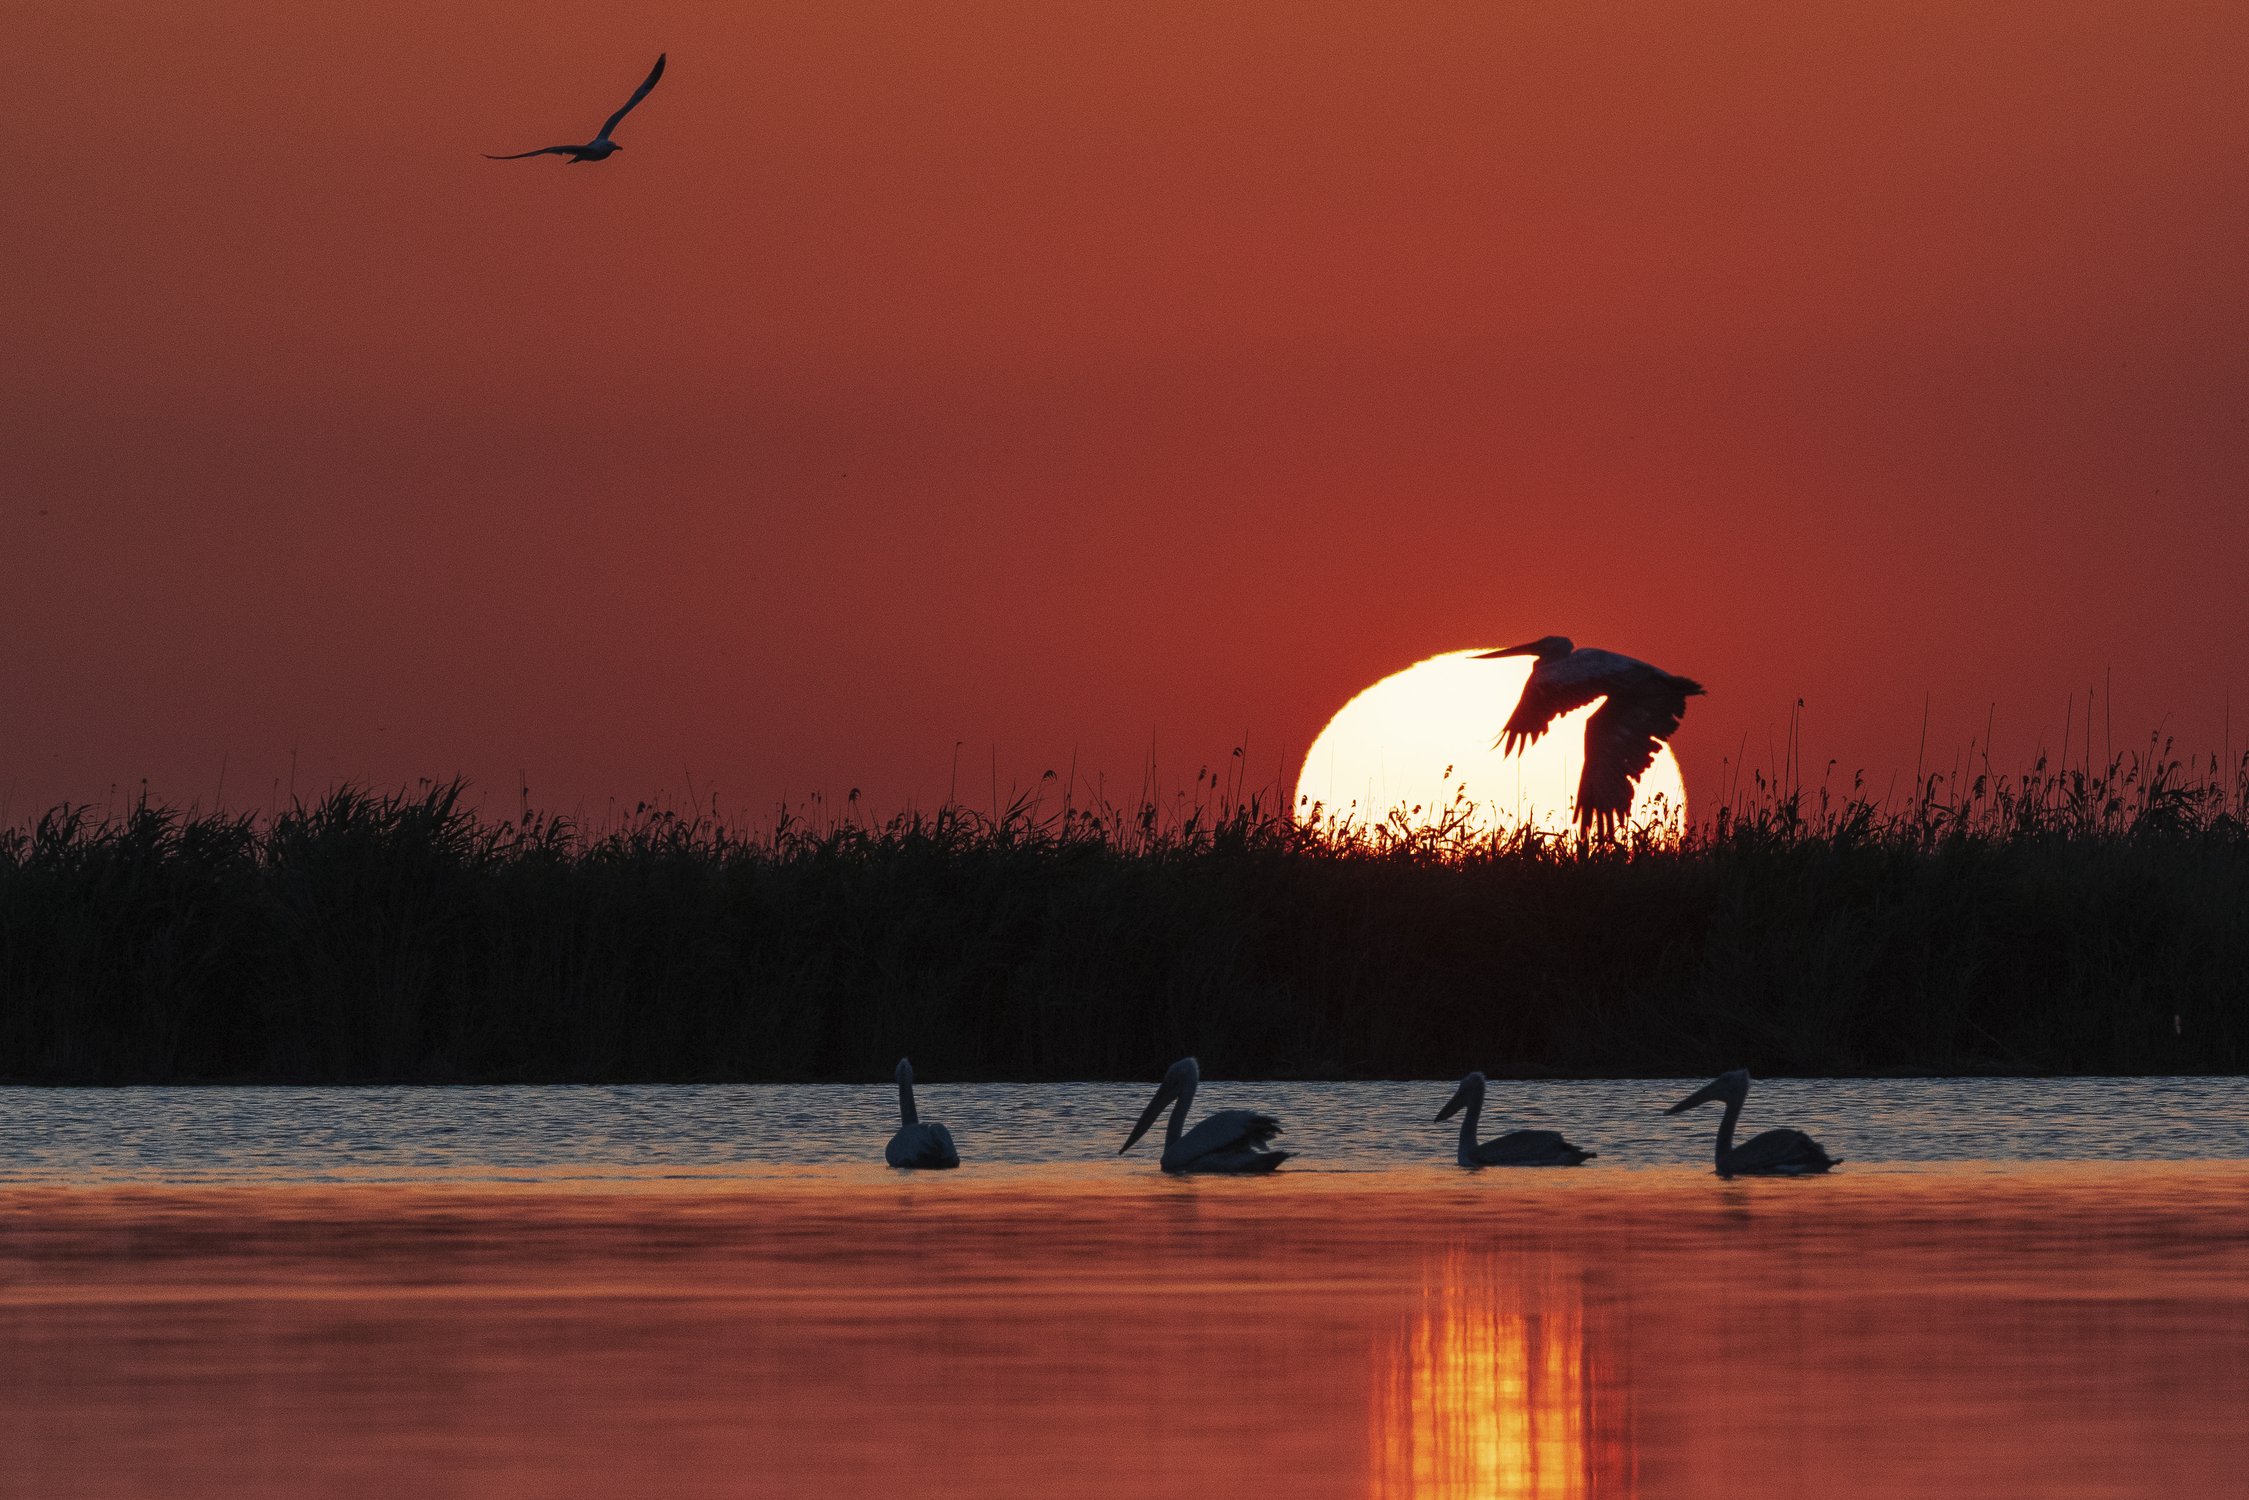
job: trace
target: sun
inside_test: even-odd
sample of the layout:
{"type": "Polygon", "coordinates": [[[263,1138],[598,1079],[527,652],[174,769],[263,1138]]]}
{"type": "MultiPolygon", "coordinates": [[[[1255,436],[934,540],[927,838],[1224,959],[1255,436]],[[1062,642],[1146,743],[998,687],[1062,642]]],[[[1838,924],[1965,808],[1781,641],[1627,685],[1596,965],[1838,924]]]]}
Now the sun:
{"type": "MultiPolygon", "coordinates": [[[[1584,762],[1584,727],[1599,702],[1559,719],[1541,739],[1518,756],[1505,756],[1493,745],[1532,670],[1530,658],[1480,659],[1465,649],[1425,659],[1368,687],[1339,709],[1308,750],[1296,789],[1296,816],[1331,827],[1425,829],[1453,820],[1475,835],[1528,829],[1556,834],[1573,833],[1576,784],[1584,762]]],[[[1683,828],[1686,803],[1681,769],[1666,745],[1636,786],[1630,817],[1634,827],[1683,828]]]]}

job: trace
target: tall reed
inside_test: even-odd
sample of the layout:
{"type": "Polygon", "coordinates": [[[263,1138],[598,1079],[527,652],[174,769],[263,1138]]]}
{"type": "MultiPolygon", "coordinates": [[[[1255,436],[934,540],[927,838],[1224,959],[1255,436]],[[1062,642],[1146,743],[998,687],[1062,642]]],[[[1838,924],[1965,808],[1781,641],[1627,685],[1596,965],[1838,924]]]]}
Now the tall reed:
{"type": "Polygon", "coordinates": [[[386,794],[349,786],[269,816],[135,805],[114,816],[65,807],[0,834],[0,1077],[40,1082],[822,1079],[876,1076],[902,1052],[933,1078],[1144,1078],[1188,1050],[1219,1075],[1701,1074],[1739,1063],[1767,1072],[2239,1072],[2249,1062],[2249,764],[2186,763],[2154,744],[2102,767],[1923,780],[1904,796],[1751,781],[1680,838],[1646,827],[1609,842],[1477,833],[1465,802],[1434,818],[1337,829],[1306,824],[1229,772],[1199,775],[1193,792],[1119,807],[1051,781],[982,812],[951,806],[873,821],[857,805],[791,810],[754,829],[703,811],[643,807],[600,828],[536,813],[496,821],[471,811],[457,781],[386,794]]]}

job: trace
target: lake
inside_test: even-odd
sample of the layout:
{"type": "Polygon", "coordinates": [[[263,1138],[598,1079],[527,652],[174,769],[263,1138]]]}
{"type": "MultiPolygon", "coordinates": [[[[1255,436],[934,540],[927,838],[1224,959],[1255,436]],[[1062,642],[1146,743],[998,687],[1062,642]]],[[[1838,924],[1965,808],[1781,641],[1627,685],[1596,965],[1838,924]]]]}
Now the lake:
{"type": "Polygon", "coordinates": [[[955,1174],[891,1174],[878,1165],[893,1102],[887,1087],[0,1091],[0,1494],[32,1496],[1150,1496],[2193,1496],[2249,1493],[2249,1083],[2237,1080],[1759,1082],[1743,1124],[1806,1127],[1847,1163],[1826,1180],[1721,1183],[1707,1169],[1716,1109],[1666,1119],[1683,1081],[1494,1084],[1486,1130],[1551,1123],[1603,1155],[1576,1171],[1461,1173],[1435,1114],[1450,1084],[1205,1084],[1198,1107],[1267,1106],[1303,1155],[1270,1180],[1166,1180],[1149,1143],[1115,1155],[1151,1085],[973,1086],[922,1080],[923,1113],[952,1125],[968,1165],[955,1174]]]}

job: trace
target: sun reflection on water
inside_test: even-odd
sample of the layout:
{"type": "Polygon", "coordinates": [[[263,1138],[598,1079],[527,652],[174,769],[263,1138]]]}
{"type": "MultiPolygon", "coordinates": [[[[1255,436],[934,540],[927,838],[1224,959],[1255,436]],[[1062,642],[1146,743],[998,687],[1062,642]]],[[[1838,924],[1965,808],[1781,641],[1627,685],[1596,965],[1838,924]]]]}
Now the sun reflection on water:
{"type": "Polygon", "coordinates": [[[1453,1251],[1431,1266],[1418,1311],[1378,1351],[1374,1370],[1369,1494],[1376,1500],[1579,1500],[1631,1494],[1631,1448],[1616,1431],[1613,1379],[1588,1341],[1584,1293],[1575,1280],[1558,1274],[1509,1278],[1491,1257],[1453,1251]]]}

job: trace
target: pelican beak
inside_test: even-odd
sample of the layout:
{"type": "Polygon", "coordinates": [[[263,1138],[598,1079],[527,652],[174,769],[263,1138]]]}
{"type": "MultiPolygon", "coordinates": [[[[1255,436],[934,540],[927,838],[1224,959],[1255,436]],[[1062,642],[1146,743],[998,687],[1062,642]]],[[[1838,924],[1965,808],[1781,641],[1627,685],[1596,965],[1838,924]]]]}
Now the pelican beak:
{"type": "Polygon", "coordinates": [[[1539,654],[1540,642],[1528,642],[1517,646],[1478,654],[1474,659],[1493,659],[1523,656],[1535,656],[1539,654]]]}
{"type": "Polygon", "coordinates": [[[1118,1154],[1130,1150],[1147,1132],[1166,1106],[1177,1097],[1177,1088],[1167,1079],[1158,1089],[1136,1123],[1118,1154]]]}
{"type": "Polygon", "coordinates": [[[1468,1092],[1464,1089],[1457,1089],[1450,1100],[1437,1114],[1434,1122],[1443,1122],[1459,1111],[1465,1104],[1468,1092]]]}
{"type": "Polygon", "coordinates": [[[1675,1115],[1723,1096],[1718,1081],[1713,1081],[1665,1111],[1669,1115],[1675,1115]]]}

